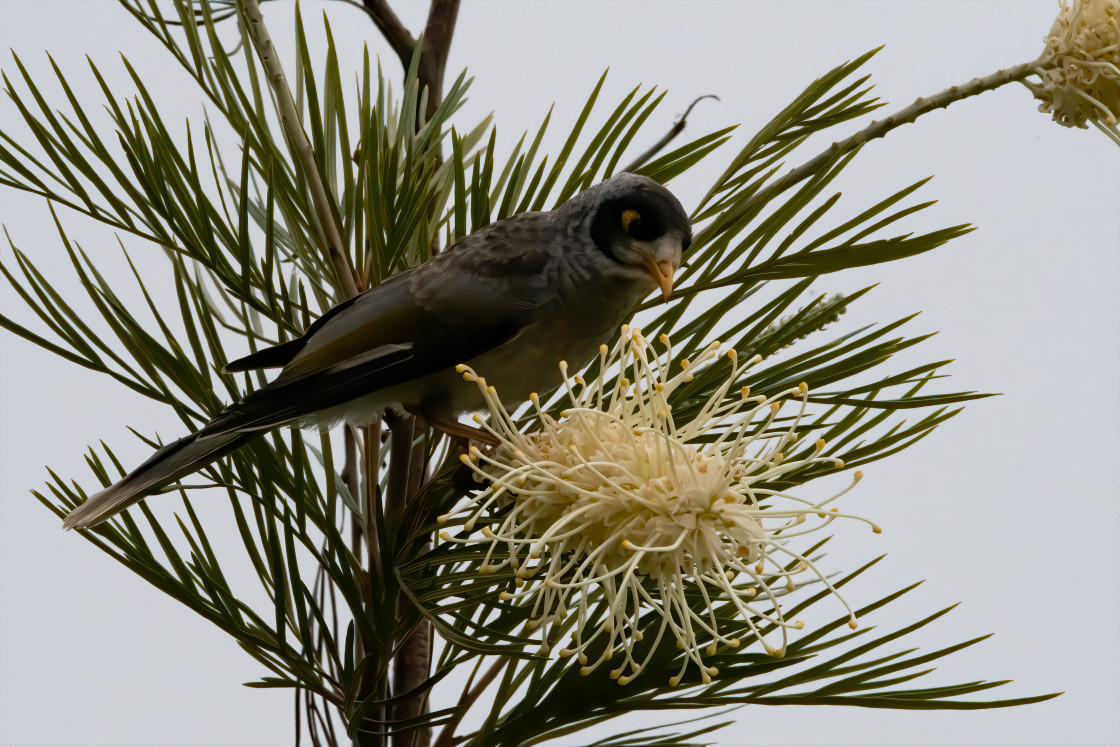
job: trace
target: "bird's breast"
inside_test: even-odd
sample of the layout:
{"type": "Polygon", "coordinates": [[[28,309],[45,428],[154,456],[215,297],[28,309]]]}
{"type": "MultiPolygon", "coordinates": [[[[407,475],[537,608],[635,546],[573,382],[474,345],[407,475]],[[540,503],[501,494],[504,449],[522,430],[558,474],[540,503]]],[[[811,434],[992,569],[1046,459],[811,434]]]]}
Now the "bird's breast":
{"type": "Polygon", "coordinates": [[[514,339],[466,363],[497,389],[499,397],[508,405],[520,404],[533,392],[543,393],[561,383],[560,362],[565,360],[571,372],[577,372],[597,355],[599,346],[609,341],[629,315],[636,303],[650,289],[633,283],[605,278],[585,283],[578,294],[558,294],[554,302],[540,310],[535,321],[525,327],[514,339]]]}

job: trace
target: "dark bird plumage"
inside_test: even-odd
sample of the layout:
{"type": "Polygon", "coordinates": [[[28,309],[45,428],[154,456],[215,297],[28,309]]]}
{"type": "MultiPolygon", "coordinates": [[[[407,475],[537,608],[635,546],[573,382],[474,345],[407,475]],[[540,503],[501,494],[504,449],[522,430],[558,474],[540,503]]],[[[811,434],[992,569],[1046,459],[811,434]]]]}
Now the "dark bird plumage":
{"type": "Polygon", "coordinates": [[[573,367],[583,366],[623,322],[638,301],[659,286],[667,301],[674,273],[692,237],[686,213],[671,192],[648,178],[623,172],[577,195],[552,212],[525,213],[479,229],[421,266],[399,274],[326,312],[299,338],[228,363],[225,373],[282,367],[276,379],[221,412],[196,433],[165,446],[133,472],[80,505],[64,520],[64,529],[91,527],[166,485],[209,464],[275,427],[287,424],[321,428],[344,420],[355,425],[368,424],[388,407],[419,414],[435,426],[455,426],[459,414],[484,407],[477,388],[464,383],[454,367],[464,362],[493,384],[504,401],[518,402],[561,381],[557,364],[564,359],[573,367]]]}

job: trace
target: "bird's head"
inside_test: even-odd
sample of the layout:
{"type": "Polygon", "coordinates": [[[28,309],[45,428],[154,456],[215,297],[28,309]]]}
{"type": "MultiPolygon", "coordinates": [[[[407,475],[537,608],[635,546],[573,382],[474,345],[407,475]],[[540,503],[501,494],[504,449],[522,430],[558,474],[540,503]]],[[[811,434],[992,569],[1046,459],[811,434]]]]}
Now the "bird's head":
{"type": "Polygon", "coordinates": [[[666,188],[649,178],[631,173],[620,173],[581,194],[591,215],[589,226],[591,238],[597,247],[610,259],[643,280],[650,279],[661,291],[666,302],[671,298],[674,275],[681,263],[682,252],[688,248],[692,237],[690,222],[681,204],[666,188]]]}

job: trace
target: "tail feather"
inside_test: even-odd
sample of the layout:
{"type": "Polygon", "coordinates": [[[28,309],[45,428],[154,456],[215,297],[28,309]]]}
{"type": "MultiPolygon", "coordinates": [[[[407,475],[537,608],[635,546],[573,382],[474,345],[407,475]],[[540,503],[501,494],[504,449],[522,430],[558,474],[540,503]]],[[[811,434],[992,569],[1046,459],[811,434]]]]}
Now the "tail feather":
{"type": "Polygon", "coordinates": [[[104,521],[166,485],[201,468],[239,448],[260,434],[231,432],[199,440],[196,433],[166,445],[135,470],[113,485],[91,496],[83,503],[75,508],[63,521],[63,530],[90,528],[104,521]]]}

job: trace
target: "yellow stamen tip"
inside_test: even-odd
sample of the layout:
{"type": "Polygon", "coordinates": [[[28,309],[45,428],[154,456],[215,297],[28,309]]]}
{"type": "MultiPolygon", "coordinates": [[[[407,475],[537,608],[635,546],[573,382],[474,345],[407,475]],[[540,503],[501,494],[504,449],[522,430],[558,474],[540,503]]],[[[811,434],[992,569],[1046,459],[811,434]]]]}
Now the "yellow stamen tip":
{"type": "Polygon", "coordinates": [[[463,364],[457,364],[455,367],[455,371],[459,373],[462,373],[467,370],[467,367],[463,364]]]}
{"type": "Polygon", "coordinates": [[[634,676],[622,676],[617,679],[619,685],[625,685],[630,683],[634,678],[634,676]]]}
{"type": "Polygon", "coordinates": [[[804,629],[805,625],[803,621],[796,621],[794,624],[795,629],[800,630],[804,629]]]}
{"type": "Polygon", "coordinates": [[[580,668],[579,674],[582,676],[587,676],[593,671],[591,667],[584,666],[580,668]]]}
{"type": "Polygon", "coordinates": [[[503,601],[508,601],[512,599],[512,594],[502,591],[504,592],[499,593],[499,599],[503,601]]]}
{"type": "Polygon", "coordinates": [[[448,522],[450,518],[448,514],[444,514],[437,517],[437,524],[444,525],[448,522]]]}
{"type": "Polygon", "coordinates": [[[808,391],[808,386],[806,382],[800,382],[798,386],[798,390],[800,394],[805,395],[808,391]]]}
{"type": "Polygon", "coordinates": [[[448,532],[441,532],[439,536],[442,541],[448,542],[452,540],[452,535],[448,532]]]}
{"type": "Polygon", "coordinates": [[[679,685],[681,680],[680,676],[673,675],[669,678],[668,682],[671,687],[675,687],[679,685]]]}
{"type": "Polygon", "coordinates": [[[858,628],[858,623],[855,619],[851,619],[848,623],[849,628],[854,630],[858,628]]]}

